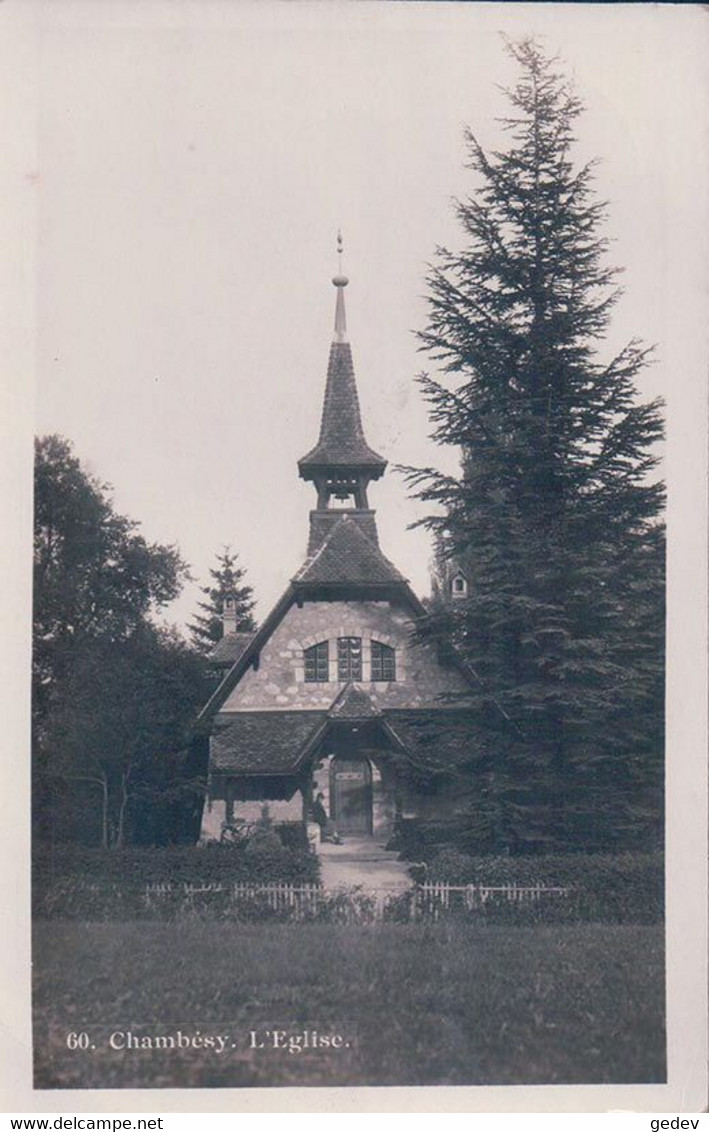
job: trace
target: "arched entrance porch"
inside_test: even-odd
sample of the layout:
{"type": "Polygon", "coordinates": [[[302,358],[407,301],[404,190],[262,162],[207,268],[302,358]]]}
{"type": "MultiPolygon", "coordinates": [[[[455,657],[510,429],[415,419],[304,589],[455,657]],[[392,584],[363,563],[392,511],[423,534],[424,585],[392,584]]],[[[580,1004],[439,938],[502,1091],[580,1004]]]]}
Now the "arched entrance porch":
{"type": "Polygon", "coordinates": [[[394,832],[397,808],[396,778],[389,751],[379,743],[380,737],[371,726],[346,728],[332,727],[323,742],[312,766],[312,796],[322,795],[323,805],[337,832],[347,838],[373,838],[387,842],[394,832]]]}
{"type": "Polygon", "coordinates": [[[372,767],[369,759],[361,752],[354,751],[347,753],[337,754],[330,760],[329,773],[330,801],[330,815],[338,833],[344,836],[370,836],[373,832],[373,812],[372,767]]]}

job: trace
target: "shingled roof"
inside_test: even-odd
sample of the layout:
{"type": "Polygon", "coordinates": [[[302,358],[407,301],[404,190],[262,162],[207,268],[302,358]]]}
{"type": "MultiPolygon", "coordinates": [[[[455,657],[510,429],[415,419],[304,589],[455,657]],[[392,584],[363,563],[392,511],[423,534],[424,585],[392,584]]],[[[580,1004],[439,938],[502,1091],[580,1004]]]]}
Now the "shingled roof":
{"type": "Polygon", "coordinates": [[[297,586],[308,584],[331,585],[376,585],[405,584],[406,580],[375,544],[365,535],[358,523],[343,514],[317,552],[307,559],[293,579],[293,584],[297,586]]]}
{"type": "Polygon", "coordinates": [[[233,664],[244,652],[253,638],[254,633],[230,632],[225,635],[215,646],[209,655],[209,662],[218,666],[225,666],[233,664]]]}
{"type": "Polygon", "coordinates": [[[214,734],[211,744],[210,769],[215,772],[228,772],[276,774],[294,773],[300,760],[327,717],[323,712],[279,712],[239,713],[227,728],[214,734]]]}
{"type": "Polygon", "coordinates": [[[377,718],[382,714],[366,692],[353,683],[347,683],[329,710],[329,718],[339,721],[361,720],[377,718]]]}
{"type": "Polygon", "coordinates": [[[382,476],[388,462],[369,447],[364,437],[350,344],[336,341],[331,344],[323,410],[318,444],[297,463],[301,477],[309,480],[318,470],[331,469],[366,469],[374,479],[382,476]]]}
{"type": "Polygon", "coordinates": [[[413,763],[432,771],[447,772],[472,758],[479,758],[486,751],[475,719],[468,713],[443,709],[379,711],[362,689],[350,683],[336,699],[329,713],[319,712],[285,711],[237,713],[227,727],[214,733],[211,743],[210,772],[217,774],[291,776],[297,773],[304,759],[325,733],[328,723],[368,720],[379,723],[396,747],[407,752],[413,763]]]}

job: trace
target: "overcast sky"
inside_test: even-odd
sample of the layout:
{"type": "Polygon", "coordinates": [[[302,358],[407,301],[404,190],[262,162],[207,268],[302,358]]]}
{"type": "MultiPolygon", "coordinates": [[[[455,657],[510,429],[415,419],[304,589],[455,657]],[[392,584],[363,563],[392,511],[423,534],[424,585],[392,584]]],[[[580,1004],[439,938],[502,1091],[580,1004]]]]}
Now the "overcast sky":
{"type": "MultiPolygon", "coordinates": [[[[463,127],[468,124],[486,146],[502,143],[496,117],[507,109],[499,87],[515,80],[499,34],[535,34],[561,56],[588,108],[579,125],[579,161],[598,155],[597,192],[609,201],[613,261],[626,269],[608,350],[635,335],[658,344],[658,362],[642,381],[642,396],[661,393],[673,401],[685,380],[704,380],[706,351],[695,330],[706,323],[707,18],[699,6],[333,3],[142,3],[60,4],[43,8],[39,57],[37,386],[36,431],[67,435],[86,466],[113,485],[117,509],[138,520],[147,539],[177,544],[200,580],[225,542],[238,551],[255,588],[262,618],[303,559],[314,489],[298,480],[296,462],[317,440],[334,308],[337,228],[344,234],[348,321],[367,440],[394,465],[451,461],[429,442],[426,413],[413,379],[426,365],[413,334],[425,321],[424,276],[437,244],[460,245],[451,199],[472,187],[464,166],[463,127]]],[[[420,512],[393,471],[370,490],[383,548],[422,594],[428,589],[428,536],[406,529],[420,512]]],[[[195,585],[169,611],[178,624],[195,610],[195,585]]]]}

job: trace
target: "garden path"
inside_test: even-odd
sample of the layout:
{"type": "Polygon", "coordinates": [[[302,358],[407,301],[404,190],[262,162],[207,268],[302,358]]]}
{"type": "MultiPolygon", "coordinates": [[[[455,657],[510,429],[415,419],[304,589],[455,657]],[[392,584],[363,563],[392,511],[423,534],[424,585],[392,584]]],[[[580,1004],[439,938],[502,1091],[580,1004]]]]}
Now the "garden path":
{"type": "Polygon", "coordinates": [[[359,886],[368,891],[372,890],[396,893],[405,891],[413,882],[407,871],[408,863],[397,860],[397,853],[387,850],[372,838],[353,838],[348,838],[340,845],[325,842],[318,846],[321,865],[321,879],[324,889],[331,890],[347,887],[359,886]]]}

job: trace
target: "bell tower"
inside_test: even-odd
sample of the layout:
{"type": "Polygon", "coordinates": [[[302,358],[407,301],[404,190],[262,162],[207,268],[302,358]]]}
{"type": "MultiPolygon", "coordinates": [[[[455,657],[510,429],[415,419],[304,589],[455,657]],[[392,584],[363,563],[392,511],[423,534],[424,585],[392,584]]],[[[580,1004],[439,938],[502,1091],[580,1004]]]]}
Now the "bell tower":
{"type": "Polygon", "coordinates": [[[341,272],[342,237],[338,232],[339,273],[331,280],[337,291],[334,332],[330,352],[319,439],[317,445],[298,462],[300,478],[314,483],[317,493],[317,506],[310,514],[310,534],[308,554],[317,551],[336,521],[347,513],[374,543],[378,543],[374,511],[369,508],[367,493],[369,483],[383,476],[387,462],[367,445],[363,431],[351,349],[347,335],[344,290],[350,280],[341,272]]]}

